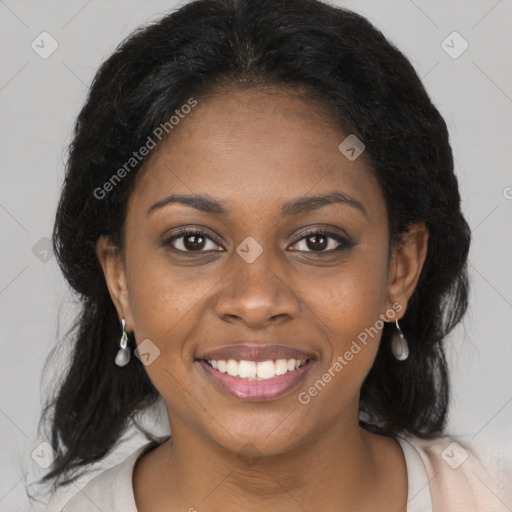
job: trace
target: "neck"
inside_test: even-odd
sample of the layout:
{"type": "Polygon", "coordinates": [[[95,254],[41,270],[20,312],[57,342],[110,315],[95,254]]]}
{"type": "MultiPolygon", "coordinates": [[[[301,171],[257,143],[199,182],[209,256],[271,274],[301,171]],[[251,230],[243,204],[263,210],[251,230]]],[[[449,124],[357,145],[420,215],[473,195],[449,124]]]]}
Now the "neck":
{"type": "Polygon", "coordinates": [[[300,446],[278,454],[262,454],[250,442],[237,453],[219,446],[209,439],[177,421],[171,423],[172,438],[154,451],[152,474],[146,473],[154,482],[151,492],[159,494],[158,503],[174,504],[172,510],[206,510],[213,512],[242,510],[250,512],[261,510],[263,503],[267,507],[285,512],[301,510],[371,510],[370,504],[376,502],[383,489],[382,469],[384,451],[388,454],[391,440],[370,434],[358,426],[357,415],[353,415],[354,422],[340,421],[302,442],[300,446]],[[385,443],[386,450],[381,450],[385,443]]]}

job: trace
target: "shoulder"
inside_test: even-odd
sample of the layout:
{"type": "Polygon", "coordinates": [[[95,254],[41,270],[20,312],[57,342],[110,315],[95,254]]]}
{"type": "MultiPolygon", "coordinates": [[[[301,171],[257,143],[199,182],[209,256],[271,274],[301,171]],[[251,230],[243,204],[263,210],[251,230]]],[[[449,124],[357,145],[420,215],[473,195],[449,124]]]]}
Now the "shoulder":
{"type": "Polygon", "coordinates": [[[506,507],[512,506],[512,475],[509,468],[498,467],[497,461],[493,460],[482,449],[478,450],[474,444],[455,437],[447,435],[431,439],[422,439],[415,437],[401,434],[400,437],[410,443],[418,453],[425,467],[428,477],[433,510],[450,510],[450,512],[464,512],[485,510],[486,512],[510,510],[506,507]]]}
{"type": "Polygon", "coordinates": [[[112,512],[137,512],[133,490],[132,479],[133,470],[135,463],[140,456],[155,447],[158,444],[152,441],[140,447],[121,462],[103,471],[94,477],[84,486],[61,508],[59,512],[89,512],[101,510],[112,512]]]}

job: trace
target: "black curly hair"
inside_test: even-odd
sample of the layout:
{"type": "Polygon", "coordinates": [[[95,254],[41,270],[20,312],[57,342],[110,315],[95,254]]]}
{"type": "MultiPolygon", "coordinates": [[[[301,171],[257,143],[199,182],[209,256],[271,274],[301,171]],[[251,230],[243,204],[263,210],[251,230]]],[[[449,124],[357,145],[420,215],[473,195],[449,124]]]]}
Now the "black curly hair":
{"type": "MultiPolygon", "coordinates": [[[[386,200],[390,242],[396,242],[412,222],[423,221],[429,230],[428,252],[421,275],[401,324],[410,346],[409,360],[397,363],[389,351],[393,326],[386,323],[376,360],[361,389],[360,407],[365,419],[360,425],[370,431],[391,437],[401,431],[425,438],[441,434],[445,426],[449,397],[447,368],[442,341],[466,312],[468,300],[467,258],[471,233],[460,209],[460,199],[447,127],[409,61],[367,19],[353,12],[315,0],[195,0],[130,35],[99,68],[76,123],[53,232],[53,248],[62,272],[81,300],[81,313],[65,339],[73,343],[71,361],[55,393],[46,402],[39,424],[51,417],[51,443],[58,455],[42,481],[54,480],[54,489],[77,479],[77,470],[110,454],[136,414],[155,402],[160,396],[137,357],[120,372],[114,364],[120,334],[118,318],[96,254],[96,241],[105,234],[122,250],[126,205],[144,158],[100,201],[94,193],[146,142],[149,135],[192,97],[199,101],[217,88],[243,88],[276,87],[285,91],[302,91],[306,99],[324,108],[344,133],[354,133],[365,143],[365,155],[382,188],[386,200]]],[[[136,343],[131,333],[128,342],[133,350],[136,343]]]]}

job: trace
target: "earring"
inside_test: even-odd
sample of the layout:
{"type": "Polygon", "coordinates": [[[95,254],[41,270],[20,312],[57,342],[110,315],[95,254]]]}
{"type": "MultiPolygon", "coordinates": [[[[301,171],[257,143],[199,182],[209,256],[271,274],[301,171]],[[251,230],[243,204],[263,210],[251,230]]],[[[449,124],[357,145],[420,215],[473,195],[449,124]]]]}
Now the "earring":
{"type": "Polygon", "coordinates": [[[409,355],[409,350],[407,341],[402,332],[398,323],[398,320],[396,320],[396,325],[398,332],[398,336],[394,336],[392,340],[392,344],[391,346],[392,352],[396,359],[400,361],[403,361],[407,359],[409,355]]]}
{"type": "Polygon", "coordinates": [[[124,366],[130,361],[131,351],[129,347],[127,347],[128,337],[125,328],[126,323],[124,317],[121,322],[122,326],[122,335],[120,341],[120,348],[117,353],[115,359],[115,364],[120,367],[124,366]]]}

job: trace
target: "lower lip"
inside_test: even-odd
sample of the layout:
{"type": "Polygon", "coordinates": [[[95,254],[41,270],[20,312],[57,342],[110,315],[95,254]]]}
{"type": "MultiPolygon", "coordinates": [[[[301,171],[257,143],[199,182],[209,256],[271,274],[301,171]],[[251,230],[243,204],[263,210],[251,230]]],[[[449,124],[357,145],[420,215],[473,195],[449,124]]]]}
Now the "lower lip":
{"type": "Polygon", "coordinates": [[[246,400],[264,400],[277,398],[285,394],[297,386],[304,380],[306,373],[312,365],[312,360],[310,359],[302,366],[294,370],[270,379],[260,380],[251,380],[234,377],[216,370],[204,361],[200,360],[197,361],[203,370],[207,375],[216,385],[229,394],[239,399],[246,400]]]}

